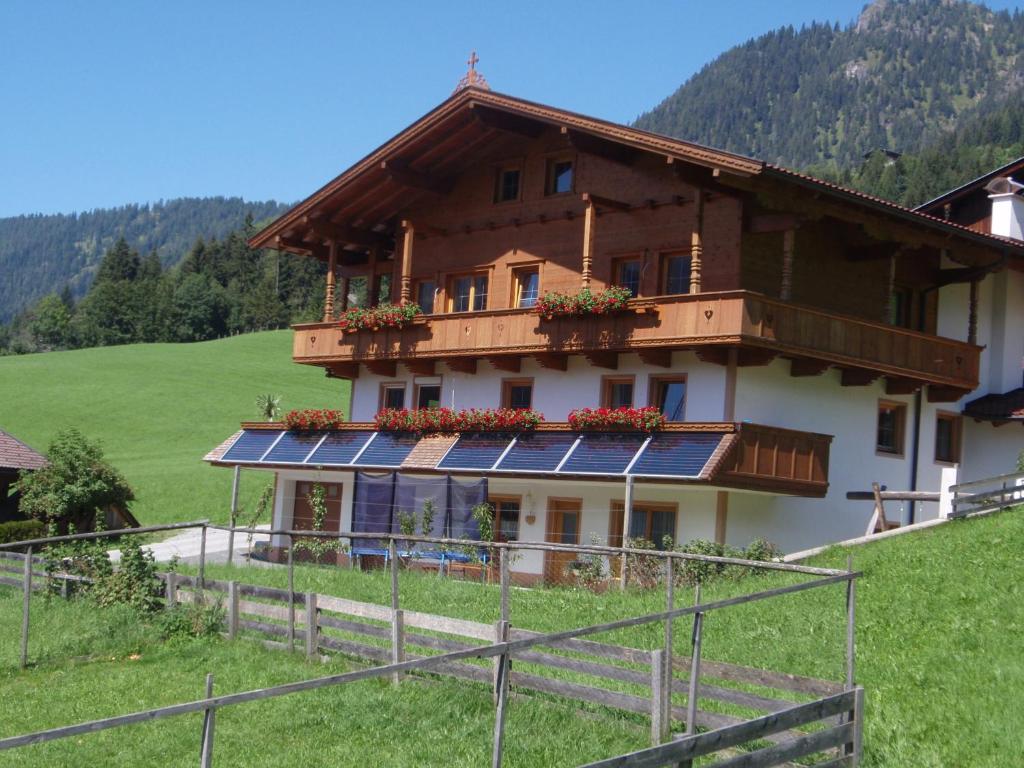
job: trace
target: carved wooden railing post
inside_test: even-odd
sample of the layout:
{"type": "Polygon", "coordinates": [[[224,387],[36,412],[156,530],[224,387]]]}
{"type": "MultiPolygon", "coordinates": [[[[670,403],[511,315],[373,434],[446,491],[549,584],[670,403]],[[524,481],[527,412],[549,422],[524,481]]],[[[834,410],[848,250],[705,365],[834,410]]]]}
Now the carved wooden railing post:
{"type": "Polygon", "coordinates": [[[788,301],[792,299],[792,286],[793,276],[794,254],[795,231],[791,228],[784,231],[783,240],[783,251],[782,274],[780,293],[780,299],[784,301],[788,301]]]}
{"type": "Polygon", "coordinates": [[[323,322],[330,322],[334,316],[336,271],[337,261],[337,241],[332,239],[329,245],[328,265],[326,279],[324,309],[323,322]]]}
{"type": "Polygon", "coordinates": [[[411,298],[411,284],[413,245],[415,234],[415,229],[412,221],[402,221],[402,227],[404,234],[402,249],[401,282],[400,299],[400,303],[404,305],[409,303],[411,298]]]}
{"type": "Polygon", "coordinates": [[[700,293],[702,289],[702,265],[703,243],[704,195],[703,190],[697,189],[695,193],[694,203],[695,207],[695,218],[691,241],[690,294],[700,293]]]}
{"type": "Polygon", "coordinates": [[[583,288],[589,288],[592,275],[593,251],[593,247],[596,218],[596,208],[594,204],[591,200],[587,200],[586,205],[584,219],[583,245],[582,258],[582,269],[581,276],[583,288]]]}

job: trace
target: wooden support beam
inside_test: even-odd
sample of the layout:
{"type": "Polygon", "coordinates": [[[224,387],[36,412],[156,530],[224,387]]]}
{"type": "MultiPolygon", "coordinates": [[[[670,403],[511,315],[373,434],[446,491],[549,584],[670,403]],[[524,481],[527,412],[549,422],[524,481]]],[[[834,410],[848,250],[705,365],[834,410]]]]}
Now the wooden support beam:
{"type": "Polygon", "coordinates": [[[741,367],[754,367],[767,365],[773,361],[777,355],[776,351],[763,349],[739,349],[737,359],[737,365],[741,367]]]}
{"type": "Polygon", "coordinates": [[[841,372],[841,386],[866,386],[878,379],[881,375],[879,372],[868,369],[852,368],[843,368],[841,372]]]}
{"type": "Polygon", "coordinates": [[[734,197],[742,196],[741,190],[726,186],[718,180],[722,177],[715,175],[712,169],[676,159],[668,156],[666,160],[678,179],[705,192],[713,192],[720,195],[734,197]]]}
{"type": "Polygon", "coordinates": [[[513,133],[530,138],[537,138],[542,134],[546,127],[545,123],[499,110],[471,101],[469,108],[474,118],[484,126],[497,130],[513,133]]]}
{"type": "Polygon", "coordinates": [[[795,229],[786,229],[783,235],[783,254],[782,271],[780,291],[780,299],[784,301],[790,301],[792,298],[792,292],[794,257],[795,229]]]}
{"type": "Polygon", "coordinates": [[[512,355],[510,356],[494,356],[486,358],[493,368],[500,371],[519,373],[521,370],[521,363],[522,357],[512,355]]]}
{"type": "Polygon", "coordinates": [[[334,319],[335,286],[337,262],[337,241],[331,240],[329,247],[329,252],[326,278],[323,322],[329,322],[334,319]]]}
{"type": "Polygon", "coordinates": [[[703,346],[696,349],[695,354],[701,361],[724,366],[729,364],[730,352],[730,347],[717,346],[703,346]]]}
{"type": "Polygon", "coordinates": [[[542,368],[566,372],[568,363],[568,355],[560,353],[542,353],[533,355],[535,359],[542,368]]]}
{"type": "Polygon", "coordinates": [[[592,276],[593,253],[595,220],[596,218],[595,204],[591,201],[587,201],[585,209],[583,239],[582,262],[582,269],[581,276],[583,288],[589,288],[592,276]]]}
{"type": "Polygon", "coordinates": [[[310,243],[297,238],[292,238],[277,236],[274,240],[273,248],[280,251],[301,252],[320,259],[326,260],[329,255],[327,247],[319,243],[310,243]]]}
{"type": "Polygon", "coordinates": [[[397,160],[383,160],[379,166],[391,180],[403,186],[441,195],[448,194],[453,187],[454,183],[452,179],[438,177],[410,169],[405,161],[397,160]]]}
{"type": "Polygon", "coordinates": [[[359,374],[359,364],[352,362],[339,362],[325,365],[327,378],[333,378],[351,380],[358,378],[359,374]]]}
{"type": "Polygon", "coordinates": [[[378,290],[379,283],[377,277],[377,266],[381,251],[381,247],[378,244],[370,248],[368,259],[369,261],[368,288],[368,298],[370,306],[377,306],[380,302],[380,298],[378,290]]]}
{"type": "Polygon", "coordinates": [[[967,336],[968,343],[973,344],[977,344],[978,317],[979,293],[979,281],[977,279],[970,281],[969,290],[969,310],[967,336]]]}
{"type": "Polygon", "coordinates": [[[690,282],[690,294],[700,293],[702,289],[702,265],[704,204],[705,196],[703,190],[697,189],[695,196],[695,222],[691,237],[691,259],[690,282]]]}
{"type": "Polygon", "coordinates": [[[368,371],[375,375],[391,378],[394,378],[397,374],[397,361],[393,360],[368,360],[364,362],[368,371]]]}
{"type": "Polygon", "coordinates": [[[666,368],[670,368],[672,364],[672,350],[660,348],[653,348],[651,349],[641,349],[636,352],[643,364],[666,368]]]}
{"type": "Polygon", "coordinates": [[[896,377],[887,377],[885,381],[885,391],[888,396],[899,395],[907,395],[912,394],[922,388],[923,382],[911,379],[896,377]]]}
{"type": "Polygon", "coordinates": [[[801,222],[800,217],[785,213],[766,213],[752,216],[749,221],[748,232],[754,234],[783,232],[794,230],[800,226],[801,222]]]}
{"type": "Polygon", "coordinates": [[[307,232],[310,239],[329,241],[335,240],[341,243],[366,247],[391,245],[392,240],[387,234],[368,229],[339,224],[322,219],[316,219],[306,216],[299,221],[301,225],[307,232]]]}
{"type": "Polygon", "coordinates": [[[830,362],[821,360],[806,358],[798,358],[791,360],[790,371],[790,375],[794,377],[804,377],[817,376],[823,374],[830,366],[830,362]]]}
{"type": "Polygon", "coordinates": [[[954,402],[968,394],[970,390],[961,388],[929,385],[927,391],[927,399],[929,403],[943,403],[954,402]]]}
{"type": "Polygon", "coordinates": [[[473,357],[448,357],[445,361],[449,369],[456,372],[471,374],[476,374],[477,370],[477,359],[473,357]]]}
{"type": "Polygon", "coordinates": [[[900,247],[898,243],[892,242],[883,242],[855,247],[848,249],[846,253],[846,259],[850,261],[878,261],[888,259],[892,257],[900,247]]]}
{"type": "Polygon", "coordinates": [[[436,375],[436,362],[433,360],[409,359],[402,362],[408,370],[415,375],[430,376],[436,375]]]}
{"type": "Polygon", "coordinates": [[[402,221],[401,226],[403,230],[403,238],[401,270],[400,304],[404,305],[409,303],[411,299],[411,285],[413,246],[415,235],[415,227],[411,221],[402,221]]]}
{"type": "Polygon", "coordinates": [[[614,370],[618,370],[618,353],[611,351],[596,351],[585,352],[584,357],[594,366],[614,370]]]}
{"type": "Polygon", "coordinates": [[[640,151],[633,147],[616,142],[563,126],[561,130],[562,135],[566,136],[570,144],[580,152],[593,155],[626,166],[632,166],[640,155],[640,151]]]}
{"type": "Polygon", "coordinates": [[[606,208],[626,212],[630,211],[632,207],[629,203],[590,193],[584,192],[580,195],[584,203],[588,204],[592,203],[599,208],[606,208]]]}

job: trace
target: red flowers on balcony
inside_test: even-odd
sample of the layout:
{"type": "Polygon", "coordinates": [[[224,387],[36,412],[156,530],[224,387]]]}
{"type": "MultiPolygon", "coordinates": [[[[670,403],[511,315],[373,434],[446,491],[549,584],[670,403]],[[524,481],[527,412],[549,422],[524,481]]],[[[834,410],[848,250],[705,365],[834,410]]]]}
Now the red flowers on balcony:
{"type": "Polygon", "coordinates": [[[305,409],[303,410],[293,410],[287,413],[284,419],[284,424],[288,430],[301,432],[336,429],[345,421],[342,411],[326,409],[305,409]]]}
{"type": "Polygon", "coordinates": [[[421,313],[421,308],[416,304],[396,305],[385,303],[375,307],[363,308],[354,308],[345,312],[338,322],[340,328],[347,333],[352,333],[362,330],[400,329],[411,323],[414,317],[421,313]]]}
{"type": "Polygon", "coordinates": [[[399,409],[383,409],[375,417],[376,429],[383,431],[394,431],[428,433],[527,431],[535,429],[544,419],[540,413],[529,409],[471,409],[458,411],[447,408],[427,408],[418,410],[399,409]]]}
{"type": "Polygon", "coordinates": [[[596,294],[584,287],[579,293],[572,295],[553,292],[546,294],[537,300],[535,307],[542,318],[548,320],[558,317],[572,317],[594,315],[610,315],[625,310],[632,295],[629,289],[613,286],[596,294]]]}
{"type": "Polygon", "coordinates": [[[585,408],[571,411],[568,417],[568,423],[574,431],[632,431],[653,432],[663,428],[667,419],[657,407],[632,408],[626,406],[614,409],[604,408],[593,409],[585,408]]]}

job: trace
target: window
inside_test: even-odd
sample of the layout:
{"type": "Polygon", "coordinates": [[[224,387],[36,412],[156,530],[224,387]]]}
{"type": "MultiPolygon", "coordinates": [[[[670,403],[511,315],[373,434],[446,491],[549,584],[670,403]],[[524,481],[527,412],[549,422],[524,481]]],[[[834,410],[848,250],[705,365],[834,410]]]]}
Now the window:
{"type": "Polygon", "coordinates": [[[890,303],[890,323],[898,327],[909,328],[913,327],[912,317],[913,297],[912,289],[896,287],[893,291],[890,303]]]}
{"type": "Polygon", "coordinates": [[[689,294],[690,285],[691,257],[687,254],[666,254],[662,259],[661,282],[661,294],[667,295],[689,294]]]}
{"type": "Polygon", "coordinates": [[[392,276],[390,273],[383,273],[376,276],[376,300],[378,304],[391,302],[392,276]]]}
{"type": "Polygon", "coordinates": [[[416,408],[419,409],[439,407],[441,398],[441,384],[418,384],[416,387],[416,408]]]}
{"type": "Polygon", "coordinates": [[[433,280],[420,280],[416,286],[416,301],[424,314],[431,314],[434,310],[434,303],[436,291],[436,282],[433,280]]]}
{"type": "Polygon", "coordinates": [[[899,456],[903,454],[904,437],[906,414],[906,405],[901,403],[880,401],[878,407],[876,450],[880,453],[899,456]]]}
{"type": "Polygon", "coordinates": [[[633,297],[639,296],[642,266],[640,258],[630,258],[628,259],[620,259],[613,262],[613,284],[628,289],[633,297]]]}
{"type": "Polygon", "coordinates": [[[518,268],[513,271],[513,280],[514,292],[512,306],[519,308],[530,308],[535,306],[539,295],[539,268],[535,266],[518,268]]]}
{"type": "Polygon", "coordinates": [[[380,405],[381,409],[403,409],[405,406],[405,390],[406,388],[404,383],[390,383],[381,385],[380,405]]]}
{"type": "Polygon", "coordinates": [[[573,161],[566,159],[554,159],[547,162],[546,171],[545,194],[550,195],[569,193],[573,191],[573,161]]]}
{"type": "Polygon", "coordinates": [[[499,542],[517,541],[518,539],[521,506],[520,497],[489,497],[489,503],[493,506],[495,513],[495,540],[499,542]]]}
{"type": "Polygon", "coordinates": [[[684,420],[686,385],[686,378],[681,376],[673,377],[652,377],[649,404],[658,407],[668,422],[679,422],[684,420]]]}
{"type": "Polygon", "coordinates": [[[511,379],[503,381],[502,396],[502,407],[514,409],[528,409],[532,407],[532,399],[533,379],[511,379]]]}
{"type": "Polygon", "coordinates": [[[935,461],[945,463],[956,463],[960,462],[961,424],[961,419],[956,413],[940,412],[936,416],[935,451],[935,461]]]}
{"type": "Polygon", "coordinates": [[[348,289],[346,297],[346,308],[360,308],[369,306],[369,293],[370,289],[369,278],[365,275],[351,277],[348,282],[348,289]]]}
{"type": "Polygon", "coordinates": [[[480,311],[486,309],[488,284],[488,278],[486,274],[477,274],[451,277],[449,296],[449,311],[454,312],[480,311]]]}
{"type": "MultiPolygon", "coordinates": [[[[658,551],[666,549],[666,536],[675,541],[677,509],[675,505],[638,502],[634,502],[630,522],[629,539],[643,539],[652,543],[658,551]]],[[[612,504],[609,528],[609,546],[622,546],[622,534],[624,503],[616,500],[612,504]]]]}
{"type": "Polygon", "coordinates": [[[633,399],[634,381],[633,377],[607,377],[603,379],[602,407],[609,408],[632,407],[633,399]]]}
{"type": "Polygon", "coordinates": [[[520,188],[521,170],[516,167],[500,168],[496,176],[496,183],[494,199],[495,203],[515,201],[519,199],[520,195],[520,188]]]}

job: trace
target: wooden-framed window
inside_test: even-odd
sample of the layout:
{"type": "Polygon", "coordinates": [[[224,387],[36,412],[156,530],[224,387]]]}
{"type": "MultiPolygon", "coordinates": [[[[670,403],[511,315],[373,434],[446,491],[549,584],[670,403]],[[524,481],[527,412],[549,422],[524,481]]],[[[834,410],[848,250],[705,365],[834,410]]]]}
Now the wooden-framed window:
{"type": "Polygon", "coordinates": [[[612,262],[612,284],[621,287],[628,289],[633,297],[639,296],[642,271],[642,260],[638,257],[626,257],[617,259],[612,262]]]}
{"type": "Polygon", "coordinates": [[[495,541],[501,542],[518,541],[519,533],[521,507],[521,498],[517,496],[490,496],[488,500],[494,509],[495,518],[494,525],[494,533],[495,541]]]}
{"type": "Polygon", "coordinates": [[[602,378],[601,407],[610,408],[633,407],[635,376],[611,376],[602,378]]]}
{"type": "Polygon", "coordinates": [[[374,298],[376,304],[389,303],[391,299],[391,295],[393,279],[392,274],[388,273],[381,273],[376,276],[374,298]]]}
{"type": "Polygon", "coordinates": [[[673,375],[671,376],[652,376],[650,380],[650,391],[648,404],[659,408],[661,412],[669,422],[679,422],[684,421],[686,393],[686,375],[673,375]]]}
{"type": "Polygon", "coordinates": [[[434,308],[437,285],[436,281],[432,279],[422,279],[417,282],[415,290],[416,302],[424,314],[433,314],[434,308]]]}
{"type": "Polygon", "coordinates": [[[460,312],[481,311],[487,308],[488,276],[485,272],[452,276],[449,280],[448,301],[448,312],[460,312]]]}
{"type": "Polygon", "coordinates": [[[441,382],[420,383],[415,384],[415,409],[434,408],[439,407],[441,402],[441,382]]]}
{"type": "Polygon", "coordinates": [[[512,306],[516,308],[531,308],[535,306],[539,296],[539,265],[533,265],[514,268],[512,284],[513,288],[512,306]]]}
{"type": "Polygon", "coordinates": [[[662,295],[673,295],[688,294],[690,289],[691,257],[689,253],[667,253],[662,255],[660,269],[660,282],[659,287],[662,295]]]}
{"type": "Polygon", "coordinates": [[[404,382],[388,382],[381,384],[380,391],[380,409],[395,409],[400,410],[405,408],[405,402],[406,386],[404,382]]]}
{"type": "Polygon", "coordinates": [[[518,165],[511,165],[498,168],[496,172],[494,199],[495,203],[511,202],[520,200],[522,171],[518,165]]]}
{"type": "Polygon", "coordinates": [[[562,157],[560,158],[551,158],[546,161],[545,186],[545,195],[549,196],[554,195],[571,193],[574,188],[574,164],[571,158],[562,157]]]}
{"type": "Polygon", "coordinates": [[[370,298],[370,280],[368,275],[357,275],[349,278],[347,294],[345,298],[345,304],[346,308],[360,308],[369,306],[370,298]]]}
{"type": "Polygon", "coordinates": [[[961,454],[962,419],[959,414],[940,411],[936,413],[935,442],[935,461],[941,463],[959,463],[961,454]]]}
{"type": "Polygon", "coordinates": [[[502,407],[514,409],[528,409],[532,407],[533,378],[519,378],[517,379],[505,379],[502,383],[502,407]]]}
{"type": "MultiPolygon", "coordinates": [[[[644,502],[633,502],[628,539],[643,539],[653,544],[657,550],[666,550],[666,537],[676,542],[677,504],[644,502]]],[[[617,547],[622,545],[624,501],[612,501],[609,523],[609,546],[617,547]]]]}
{"type": "Polygon", "coordinates": [[[904,451],[904,442],[907,406],[903,403],[880,400],[878,404],[876,439],[876,450],[879,454],[895,456],[902,456],[904,451]]]}
{"type": "Polygon", "coordinates": [[[911,328],[915,326],[913,314],[915,304],[913,288],[896,286],[893,290],[889,305],[890,315],[890,323],[895,326],[906,328],[911,328]]]}

